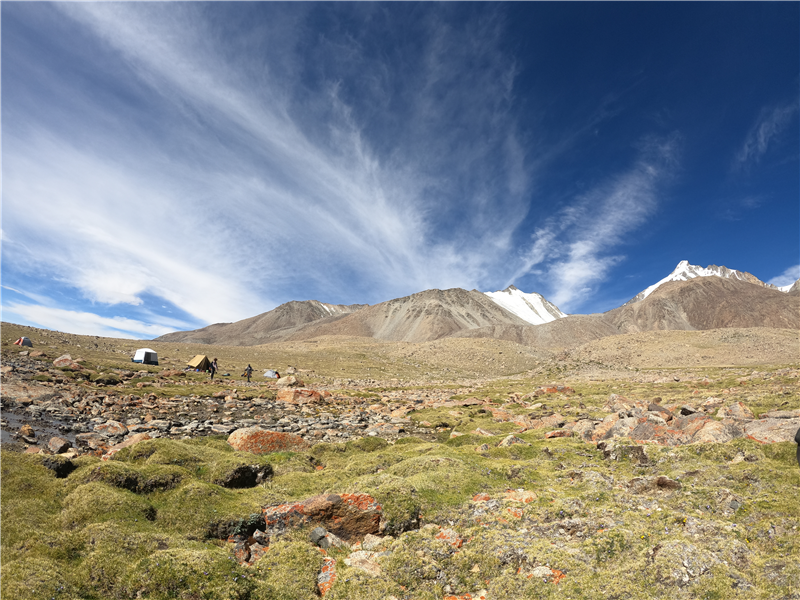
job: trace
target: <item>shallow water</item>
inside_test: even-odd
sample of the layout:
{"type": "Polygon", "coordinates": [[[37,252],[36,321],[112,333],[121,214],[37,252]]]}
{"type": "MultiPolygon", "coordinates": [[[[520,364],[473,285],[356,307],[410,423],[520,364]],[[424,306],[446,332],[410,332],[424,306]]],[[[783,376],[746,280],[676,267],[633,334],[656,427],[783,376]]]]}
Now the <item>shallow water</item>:
{"type": "Polygon", "coordinates": [[[37,445],[45,446],[51,437],[58,436],[69,440],[74,446],[76,442],[76,436],[77,432],[72,430],[70,423],[57,419],[44,419],[34,418],[28,414],[18,414],[14,412],[2,411],[3,426],[0,430],[0,444],[22,443],[21,440],[17,440],[11,436],[17,432],[23,424],[29,424],[33,429],[36,435],[37,445]]]}

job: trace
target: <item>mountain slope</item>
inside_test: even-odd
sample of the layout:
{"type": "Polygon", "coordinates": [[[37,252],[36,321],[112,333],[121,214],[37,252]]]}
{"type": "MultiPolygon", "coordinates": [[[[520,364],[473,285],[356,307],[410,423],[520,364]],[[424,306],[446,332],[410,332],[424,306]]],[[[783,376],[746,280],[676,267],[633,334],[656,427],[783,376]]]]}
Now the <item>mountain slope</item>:
{"type": "Polygon", "coordinates": [[[325,335],[335,335],[362,336],[391,341],[422,342],[450,336],[461,331],[495,325],[515,325],[528,326],[527,322],[498,305],[483,293],[455,288],[446,290],[429,290],[362,309],[334,322],[320,322],[304,328],[291,335],[288,339],[299,340],[325,335]]]}
{"type": "Polygon", "coordinates": [[[300,328],[315,322],[334,322],[368,305],[334,305],[310,300],[308,301],[292,301],[281,305],[271,311],[233,323],[214,324],[194,331],[176,332],[159,337],[156,341],[214,344],[221,344],[235,346],[243,346],[256,345],[284,339],[300,328]]]}
{"type": "Polygon", "coordinates": [[[774,286],[765,283],[750,273],[729,269],[724,266],[709,265],[706,269],[696,265],[691,265],[688,261],[684,260],[679,262],[675,269],[666,277],[642,291],[629,301],[628,304],[640,301],[647,297],[657,289],[664,284],[673,281],[687,281],[699,277],[718,277],[728,279],[734,279],[744,281],[765,287],[776,289],[774,286]]]}
{"type": "Polygon", "coordinates": [[[800,297],[756,284],[734,278],[712,277],[698,277],[685,281],[666,282],[641,301],[627,304],[604,314],[603,318],[613,325],[622,333],[658,330],[698,330],[733,327],[747,327],[800,328],[800,297]]]}

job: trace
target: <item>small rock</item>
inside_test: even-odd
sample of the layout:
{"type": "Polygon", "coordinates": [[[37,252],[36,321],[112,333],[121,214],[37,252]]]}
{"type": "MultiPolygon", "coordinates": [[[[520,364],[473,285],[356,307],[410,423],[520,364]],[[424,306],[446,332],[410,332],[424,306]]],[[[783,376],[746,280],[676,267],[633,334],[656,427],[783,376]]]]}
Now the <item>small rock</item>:
{"type": "Polygon", "coordinates": [[[513,445],[521,445],[530,446],[531,444],[520,438],[512,434],[510,434],[499,443],[497,447],[509,447],[513,445]]]}
{"type": "Polygon", "coordinates": [[[60,454],[66,451],[72,447],[71,441],[61,437],[55,436],[49,440],[48,445],[48,450],[54,454],[60,454]]]}

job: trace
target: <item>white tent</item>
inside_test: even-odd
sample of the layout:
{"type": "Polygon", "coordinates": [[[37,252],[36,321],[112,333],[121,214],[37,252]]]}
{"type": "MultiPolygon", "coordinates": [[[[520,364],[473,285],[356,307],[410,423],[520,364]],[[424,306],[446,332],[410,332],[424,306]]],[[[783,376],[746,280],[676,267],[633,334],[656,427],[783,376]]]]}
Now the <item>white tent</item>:
{"type": "Polygon", "coordinates": [[[142,348],[137,350],[132,361],[133,362],[145,364],[158,365],[158,357],[156,351],[148,348],[142,348]]]}

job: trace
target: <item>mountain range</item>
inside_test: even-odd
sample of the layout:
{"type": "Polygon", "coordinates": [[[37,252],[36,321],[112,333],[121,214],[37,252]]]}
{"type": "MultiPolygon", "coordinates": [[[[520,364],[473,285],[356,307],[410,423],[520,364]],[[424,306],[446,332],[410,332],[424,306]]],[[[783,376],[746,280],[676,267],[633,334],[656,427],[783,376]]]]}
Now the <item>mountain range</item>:
{"type": "Polygon", "coordinates": [[[546,348],[566,348],[611,335],[652,330],[699,330],[729,327],[764,327],[800,329],[800,280],[791,286],[779,288],[763,282],[751,274],[714,265],[704,268],[681,261],[671,274],[645,289],[627,303],[606,313],[587,315],[567,315],[538,293],[524,293],[513,286],[498,292],[469,291],[462,289],[428,290],[375,305],[332,305],[313,300],[287,302],[268,312],[233,323],[216,324],[192,331],[175,332],[159,337],[158,341],[246,346],[283,341],[301,341],[329,335],[366,337],[389,341],[422,342],[448,337],[478,337],[503,339],[546,348]]]}

